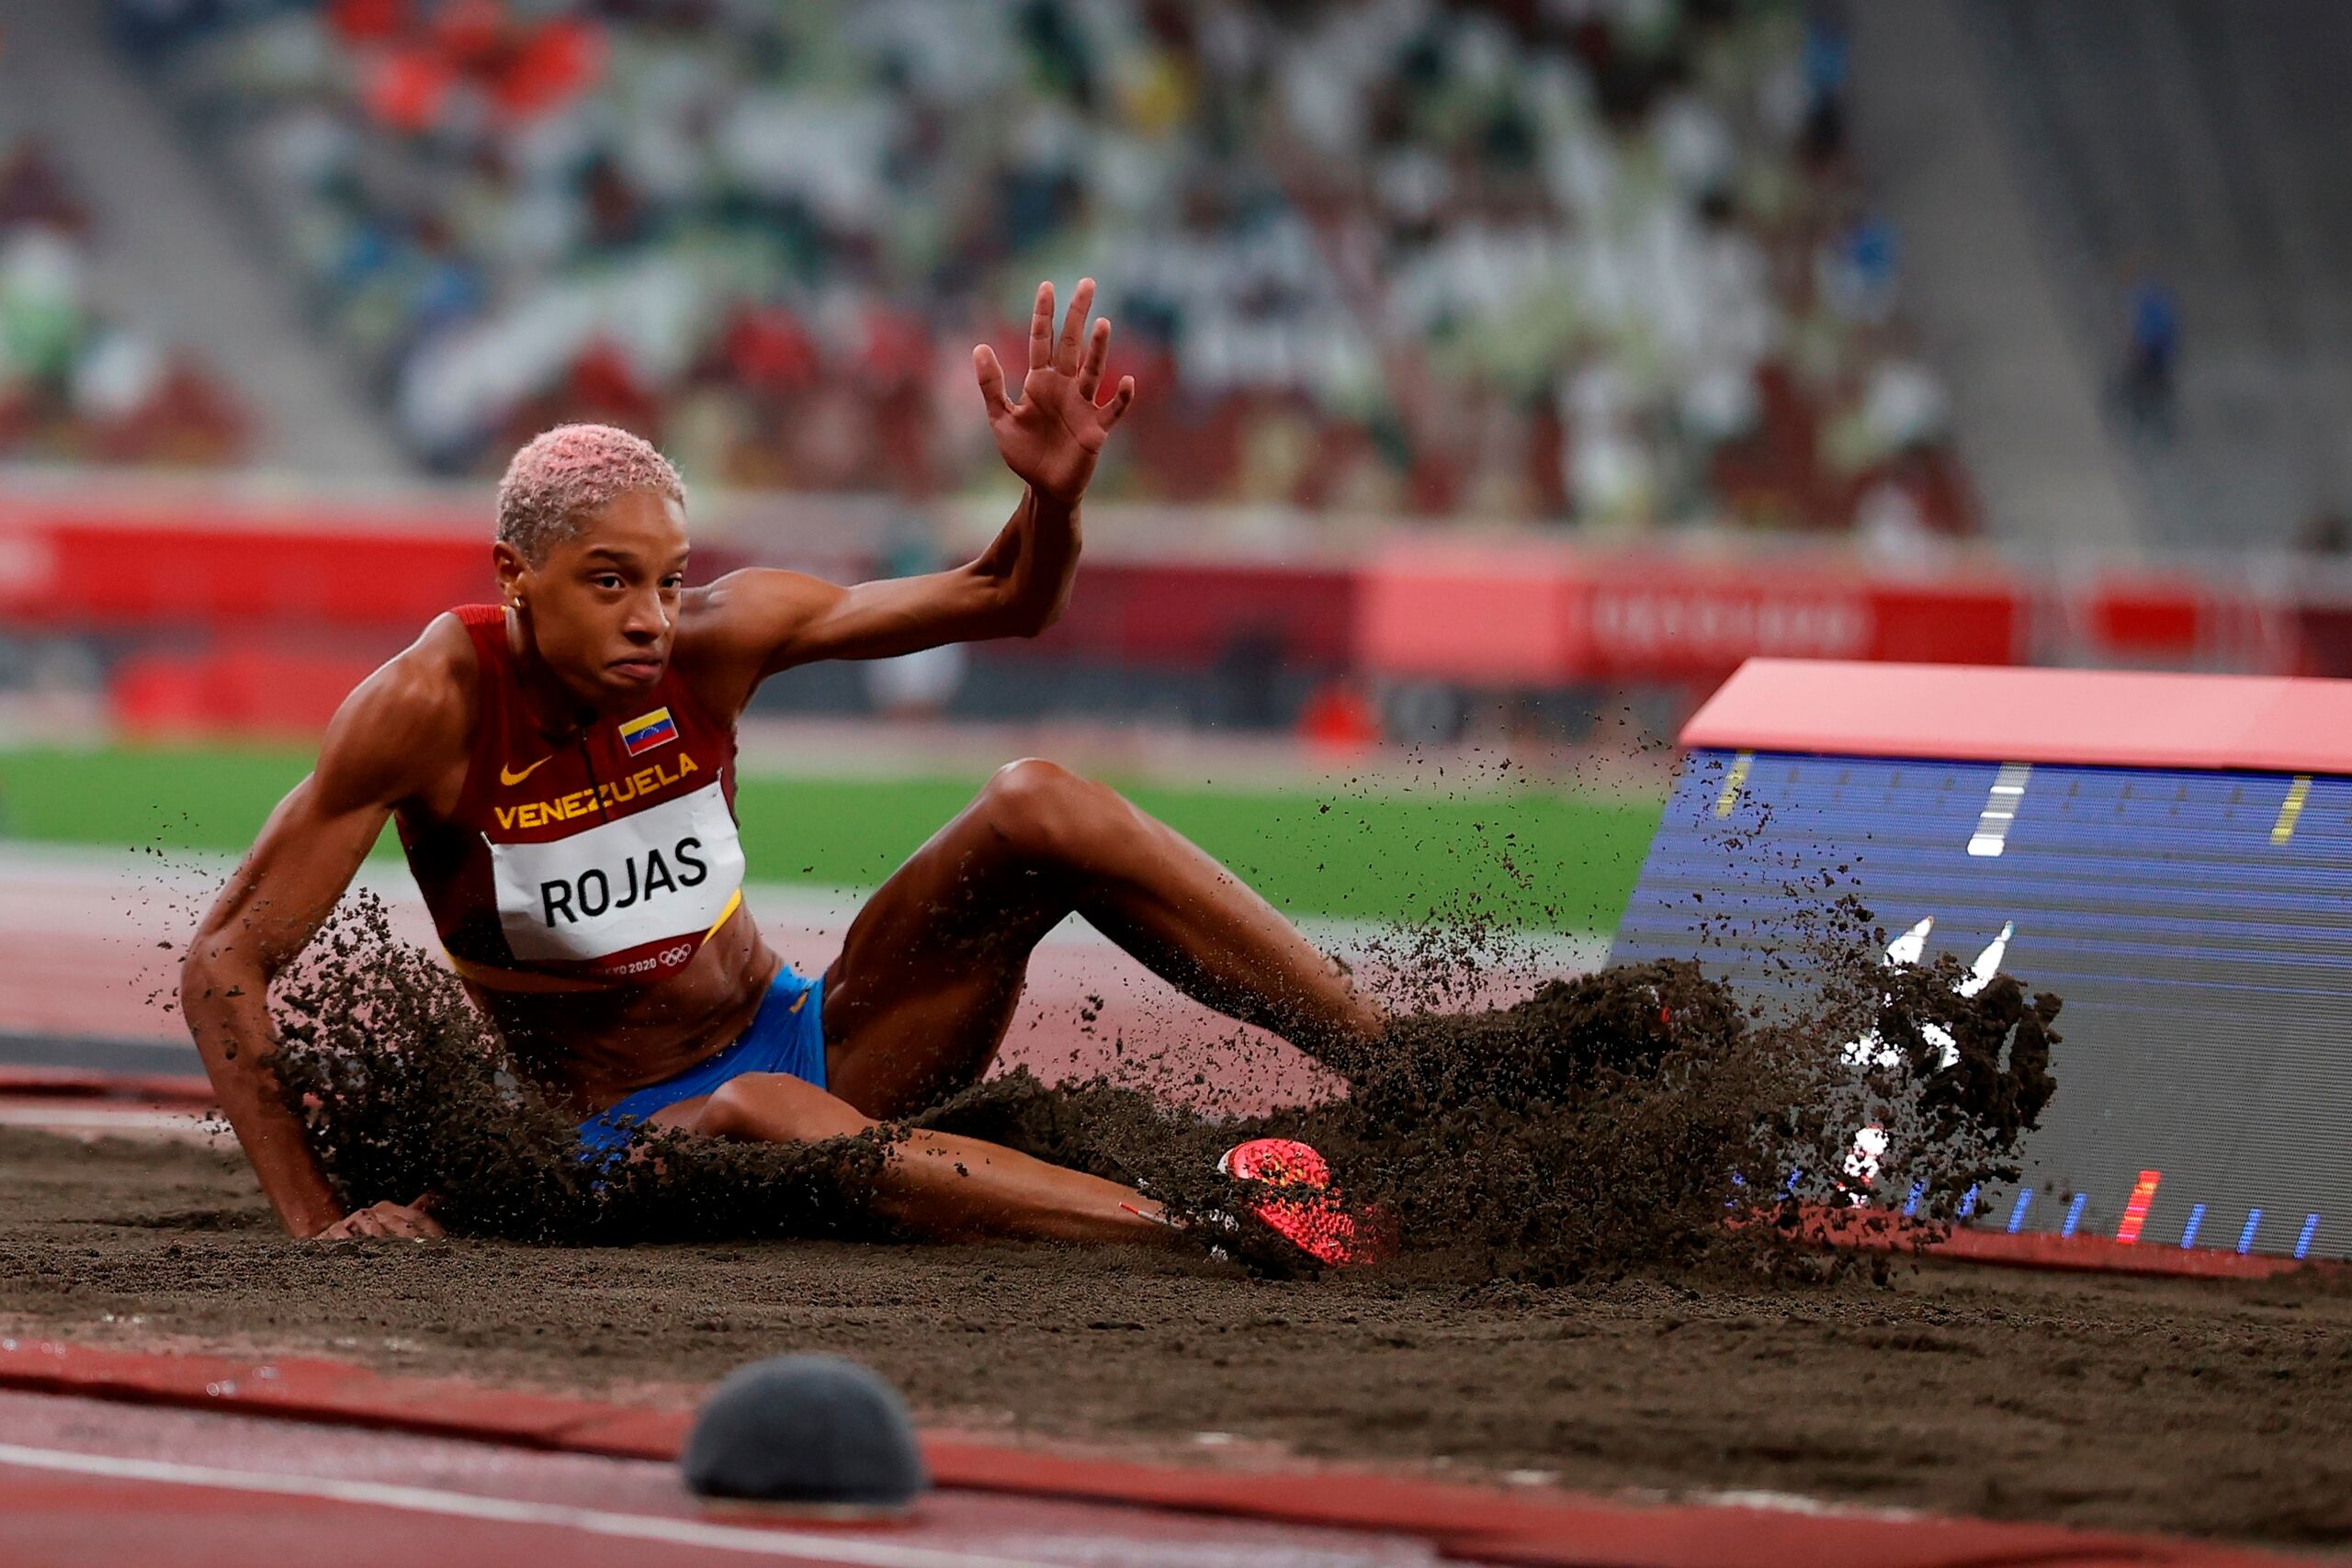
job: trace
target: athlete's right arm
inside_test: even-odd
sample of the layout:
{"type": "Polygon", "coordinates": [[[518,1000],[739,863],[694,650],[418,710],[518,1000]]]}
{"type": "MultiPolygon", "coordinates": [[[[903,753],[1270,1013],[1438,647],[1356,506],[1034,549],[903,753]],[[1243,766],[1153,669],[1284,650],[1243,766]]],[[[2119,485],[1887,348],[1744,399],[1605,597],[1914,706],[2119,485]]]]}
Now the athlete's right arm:
{"type": "MultiPolygon", "coordinates": [[[[254,846],[207,915],[183,964],[181,999],[184,1013],[221,1106],[278,1218],[293,1235],[385,1233],[356,1214],[348,1224],[295,1115],[284,1102],[269,1063],[277,1044],[266,1005],[269,982],[302,950],[336,905],[397,804],[423,790],[466,742],[462,689],[434,652],[428,637],[381,668],[347,697],[330,725],[315,771],[277,805],[254,846]]],[[[391,1228],[413,1231],[397,1218],[391,1228]]]]}

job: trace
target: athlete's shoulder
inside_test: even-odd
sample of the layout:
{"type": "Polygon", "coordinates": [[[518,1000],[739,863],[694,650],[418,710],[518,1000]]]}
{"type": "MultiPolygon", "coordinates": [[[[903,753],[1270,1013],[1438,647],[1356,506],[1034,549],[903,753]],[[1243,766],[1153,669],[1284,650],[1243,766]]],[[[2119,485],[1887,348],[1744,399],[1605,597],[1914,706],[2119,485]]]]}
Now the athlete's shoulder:
{"type": "Polygon", "coordinates": [[[380,716],[427,728],[455,723],[460,739],[476,704],[476,692],[481,674],[481,658],[466,624],[456,612],[445,612],[432,620],[414,641],[382,665],[359,690],[374,688],[380,716]]]}
{"type": "Polygon", "coordinates": [[[786,570],[752,568],[731,572],[682,596],[673,661],[708,712],[732,719],[747,704],[753,689],[768,671],[775,653],[821,615],[838,590],[820,580],[786,570]]]}
{"type": "Polygon", "coordinates": [[[419,792],[467,752],[476,707],[481,660],[466,626],[454,612],[438,615],[412,644],[391,658],[355,688],[335,714],[322,748],[317,775],[338,795],[390,804],[419,792]]]}
{"type": "Polygon", "coordinates": [[[728,573],[702,587],[687,591],[681,599],[679,631],[681,638],[728,640],[732,636],[772,636],[780,615],[787,619],[797,611],[804,615],[817,614],[838,590],[820,579],[783,569],[748,568],[728,573]]]}

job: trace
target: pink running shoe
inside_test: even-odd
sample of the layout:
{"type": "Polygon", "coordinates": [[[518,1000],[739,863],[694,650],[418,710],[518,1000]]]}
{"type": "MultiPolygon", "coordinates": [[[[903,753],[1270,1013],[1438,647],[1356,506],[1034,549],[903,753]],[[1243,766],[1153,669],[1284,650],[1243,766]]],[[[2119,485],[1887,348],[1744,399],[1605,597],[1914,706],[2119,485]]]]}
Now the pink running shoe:
{"type": "Polygon", "coordinates": [[[1314,1147],[1297,1140],[1268,1137],[1251,1140],[1228,1148],[1216,1162],[1219,1172],[1238,1179],[1264,1181],[1279,1185],[1328,1190],[1331,1184],[1331,1174],[1327,1161],[1314,1147]]]}
{"type": "Polygon", "coordinates": [[[1263,1137],[1233,1146],[1219,1158],[1217,1169],[1230,1178],[1266,1185],[1269,1195],[1251,1203],[1250,1211],[1256,1218],[1309,1257],[1327,1266],[1342,1267],[1375,1262],[1391,1249],[1381,1239],[1375,1215],[1351,1212],[1333,1189],[1329,1165],[1317,1150],[1301,1141],[1263,1137]]]}

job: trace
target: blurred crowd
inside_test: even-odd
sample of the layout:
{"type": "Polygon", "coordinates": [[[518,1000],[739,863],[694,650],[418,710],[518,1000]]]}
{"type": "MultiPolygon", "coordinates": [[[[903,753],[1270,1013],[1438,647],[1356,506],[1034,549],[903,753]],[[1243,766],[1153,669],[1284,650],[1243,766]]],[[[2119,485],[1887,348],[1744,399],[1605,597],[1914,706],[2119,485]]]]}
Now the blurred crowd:
{"type": "Polygon", "coordinates": [[[655,436],[695,479],[751,486],[945,495],[994,478],[968,351],[985,338],[1015,355],[1035,281],[1094,274],[1141,396],[1097,485],[1111,497],[1637,528],[1693,521],[1861,532],[1893,546],[1968,527],[1971,506],[1945,438],[1945,394],[1904,336],[1895,234],[1862,203],[1846,150],[1847,42],[1834,11],[1781,0],[115,0],[120,35],[235,168],[289,250],[334,335],[368,368],[410,450],[442,472],[492,471],[518,441],[562,418],[604,418],[655,436]]]}
{"type": "Polygon", "coordinates": [[[245,447],[245,423],[230,393],[204,369],[147,333],[113,318],[96,282],[93,224],[40,141],[12,130],[0,116],[0,460],[207,466],[235,461],[245,447]]]}

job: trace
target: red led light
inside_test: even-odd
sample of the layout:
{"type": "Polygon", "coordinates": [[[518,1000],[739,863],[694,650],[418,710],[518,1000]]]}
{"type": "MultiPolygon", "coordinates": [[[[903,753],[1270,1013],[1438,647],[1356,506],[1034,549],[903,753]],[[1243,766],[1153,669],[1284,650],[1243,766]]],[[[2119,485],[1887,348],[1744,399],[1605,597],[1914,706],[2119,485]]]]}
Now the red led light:
{"type": "Polygon", "coordinates": [[[2133,1187],[2115,1237],[2118,1243],[2127,1245],[2135,1244],[2139,1237],[2161,1177],[2157,1170],[2143,1170],[2133,1187]]]}

